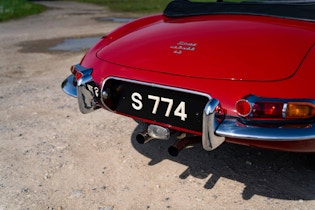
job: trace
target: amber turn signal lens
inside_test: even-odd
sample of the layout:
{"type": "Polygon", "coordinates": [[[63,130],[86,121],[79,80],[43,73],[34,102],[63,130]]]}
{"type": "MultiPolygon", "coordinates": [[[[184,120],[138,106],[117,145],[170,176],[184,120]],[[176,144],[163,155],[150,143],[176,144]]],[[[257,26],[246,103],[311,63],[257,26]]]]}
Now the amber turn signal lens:
{"type": "Polygon", "coordinates": [[[315,114],[315,107],[314,105],[310,103],[296,102],[291,102],[287,104],[286,115],[287,118],[310,118],[314,116],[315,114]]]}

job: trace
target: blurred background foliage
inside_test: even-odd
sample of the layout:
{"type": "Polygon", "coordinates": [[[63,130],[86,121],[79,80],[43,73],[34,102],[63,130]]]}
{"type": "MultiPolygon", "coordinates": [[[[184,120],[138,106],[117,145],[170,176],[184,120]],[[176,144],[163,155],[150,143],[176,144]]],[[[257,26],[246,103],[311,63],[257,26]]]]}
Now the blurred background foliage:
{"type": "Polygon", "coordinates": [[[45,7],[41,5],[33,3],[33,2],[25,0],[0,0],[0,21],[4,21],[6,20],[24,17],[28,15],[42,13],[45,9],[45,7]]]}
{"type": "MultiPolygon", "coordinates": [[[[162,12],[166,6],[171,0],[72,0],[72,1],[88,3],[92,3],[108,7],[111,10],[117,12],[124,12],[135,13],[148,14],[162,12]]],[[[24,17],[28,15],[37,14],[44,11],[45,7],[30,0],[0,0],[0,21],[3,21],[18,18],[24,17]]],[[[189,1],[208,2],[213,2],[216,0],[191,0],[189,1]]],[[[238,1],[236,0],[227,0],[230,1],[238,1]]],[[[67,0],[60,0],[63,1],[69,1],[67,0]]]]}

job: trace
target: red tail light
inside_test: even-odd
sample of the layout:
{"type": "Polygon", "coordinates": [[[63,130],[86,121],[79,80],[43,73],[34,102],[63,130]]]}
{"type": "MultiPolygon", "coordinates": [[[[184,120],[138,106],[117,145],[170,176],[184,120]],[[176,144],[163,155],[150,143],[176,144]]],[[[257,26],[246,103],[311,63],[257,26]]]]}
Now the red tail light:
{"type": "Polygon", "coordinates": [[[256,118],[282,118],[283,114],[282,116],[283,107],[284,103],[278,102],[256,102],[253,107],[252,115],[256,118]]]}
{"type": "Polygon", "coordinates": [[[237,101],[235,106],[238,114],[243,117],[252,118],[258,118],[263,119],[261,118],[272,119],[310,119],[315,117],[315,104],[314,100],[308,99],[304,100],[296,99],[285,99],[265,98],[261,98],[251,95],[244,99],[237,101]]]}
{"type": "Polygon", "coordinates": [[[252,107],[249,101],[242,99],[236,102],[236,110],[239,115],[244,117],[248,116],[251,112],[252,111],[252,107]]]}

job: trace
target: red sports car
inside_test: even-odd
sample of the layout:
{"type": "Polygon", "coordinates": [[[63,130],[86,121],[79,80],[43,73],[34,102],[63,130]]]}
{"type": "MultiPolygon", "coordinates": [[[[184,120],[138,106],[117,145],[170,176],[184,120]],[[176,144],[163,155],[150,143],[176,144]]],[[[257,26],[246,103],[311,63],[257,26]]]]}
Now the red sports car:
{"type": "Polygon", "coordinates": [[[180,149],[192,143],[201,142],[204,149],[209,151],[216,148],[225,141],[233,143],[287,151],[304,152],[315,152],[315,85],[312,85],[315,77],[315,1],[277,1],[232,3],[228,2],[192,2],[185,0],[176,0],[169,3],[163,13],[138,19],[123,26],[103,37],[84,57],[80,63],[71,67],[72,74],[62,83],[63,90],[70,95],[78,98],[81,113],[88,113],[100,108],[133,118],[147,125],[147,129],[136,136],[138,143],[144,143],[152,139],[168,139],[174,135],[179,139],[169,150],[171,155],[177,155],[180,149]]]}

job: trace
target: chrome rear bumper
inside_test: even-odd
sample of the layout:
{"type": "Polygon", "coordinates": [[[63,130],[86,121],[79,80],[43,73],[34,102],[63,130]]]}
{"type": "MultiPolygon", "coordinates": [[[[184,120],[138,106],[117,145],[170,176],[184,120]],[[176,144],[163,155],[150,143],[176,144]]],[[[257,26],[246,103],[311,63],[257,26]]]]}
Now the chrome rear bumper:
{"type": "Polygon", "coordinates": [[[73,83],[74,81],[74,77],[75,76],[71,75],[69,76],[62,82],[61,87],[64,92],[69,95],[73,97],[77,98],[77,92],[76,87],[73,83]]]}
{"type": "Polygon", "coordinates": [[[223,136],[231,138],[242,139],[256,140],[273,141],[297,141],[315,139],[315,126],[311,125],[306,128],[272,128],[253,126],[239,126],[237,120],[229,120],[225,119],[220,125],[215,132],[217,136],[223,136]]]}
{"type": "MultiPolygon", "coordinates": [[[[266,141],[298,141],[315,139],[315,125],[313,124],[306,128],[271,128],[255,126],[248,126],[241,124],[234,118],[219,119],[216,112],[216,107],[220,104],[217,99],[211,98],[205,107],[203,114],[202,141],[203,148],[208,151],[210,151],[216,148],[224,142],[226,138],[266,141]]],[[[93,80],[91,74],[93,69],[87,69],[77,64],[76,68],[82,73],[82,76],[76,81],[72,75],[65,79],[62,84],[62,88],[64,92],[74,97],[77,97],[80,110],[83,114],[88,113],[100,108],[99,104],[101,96],[99,88],[93,80]]]]}

